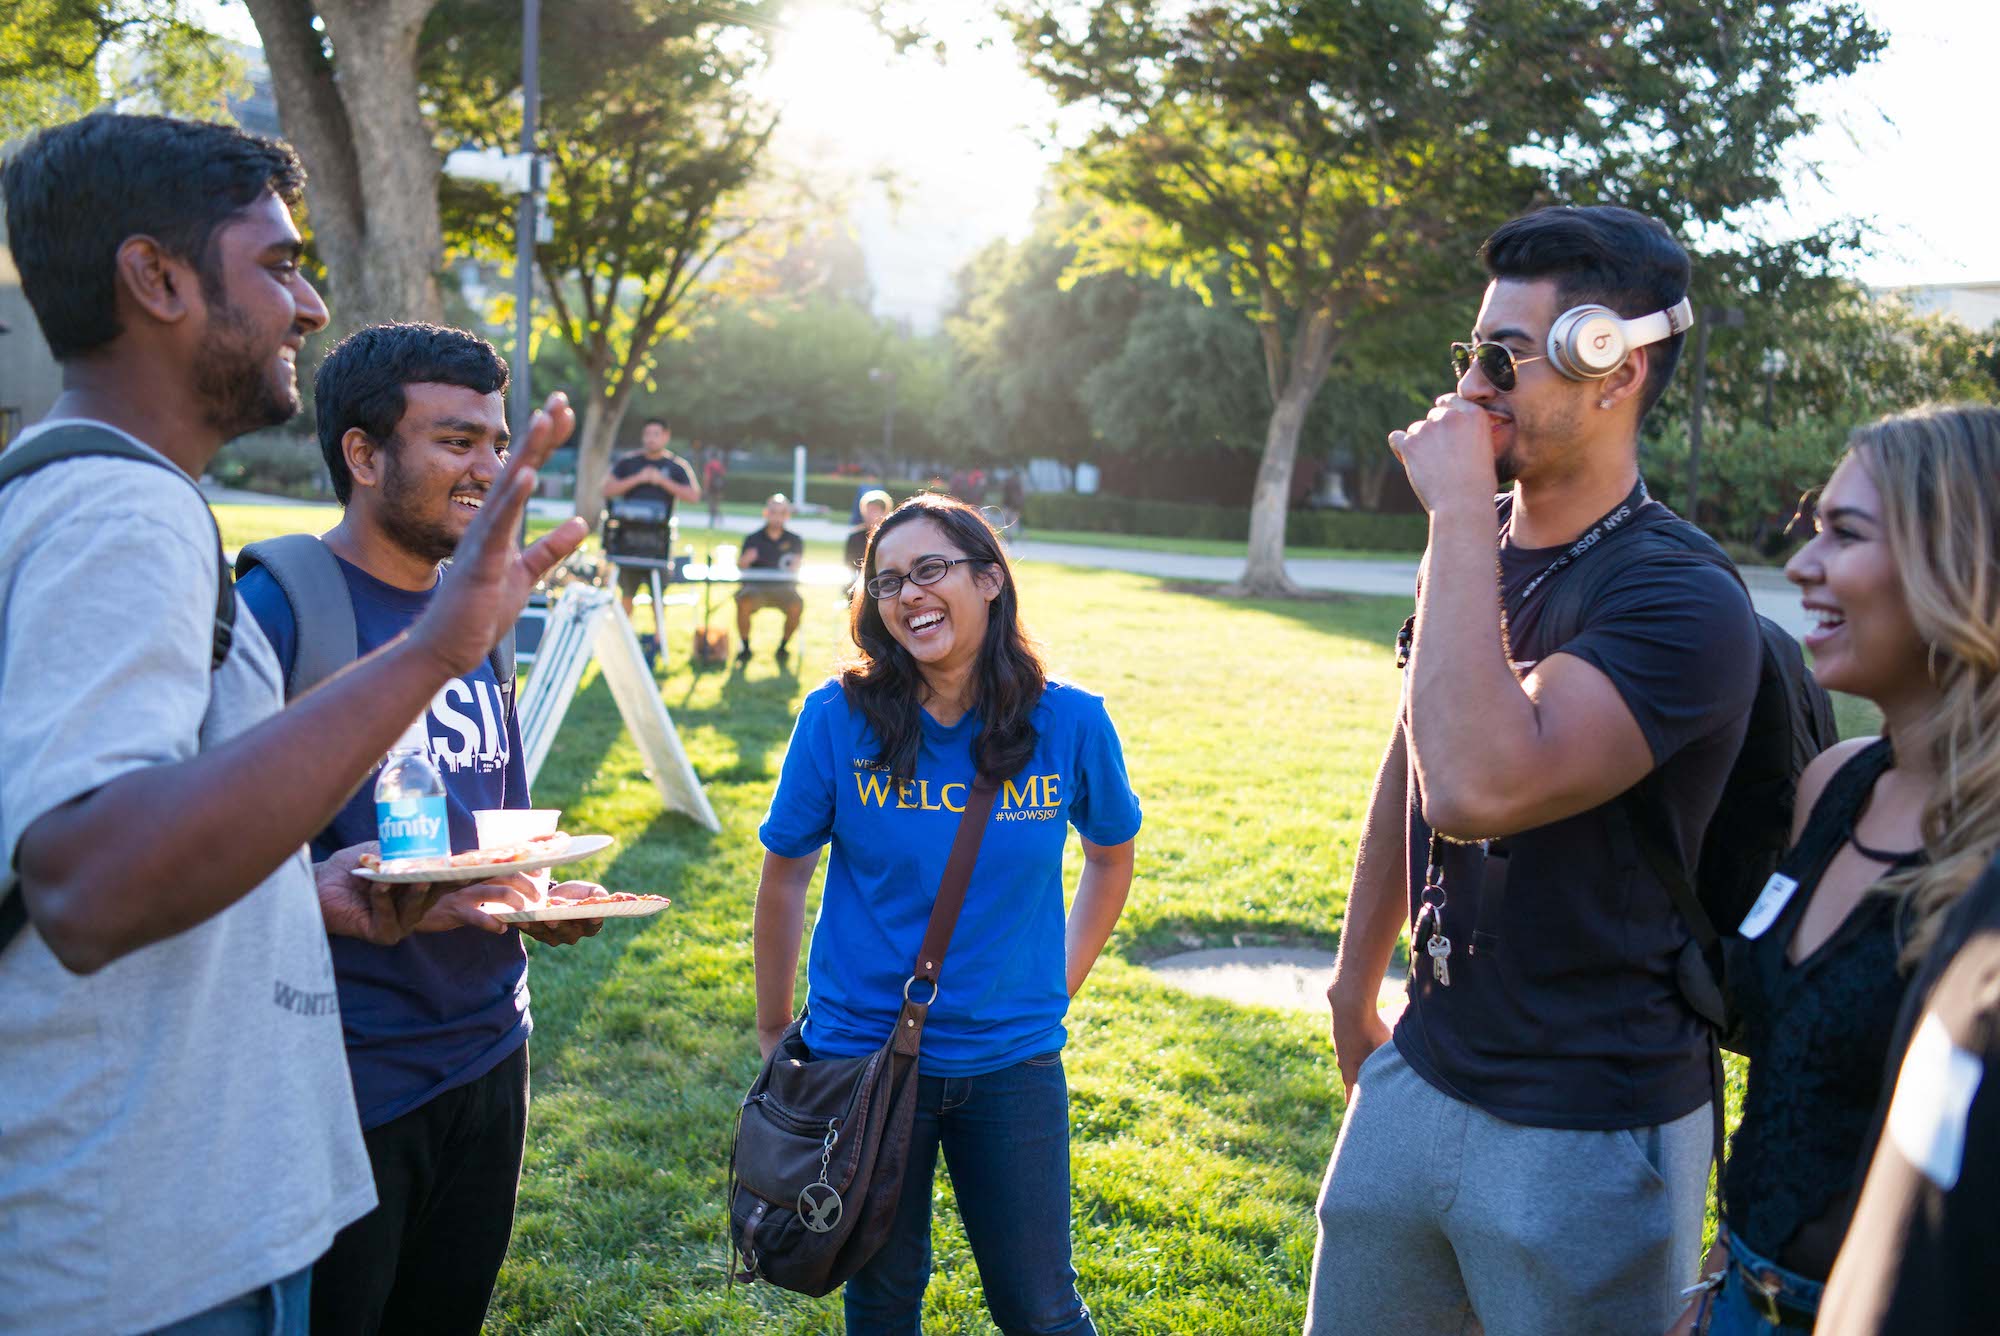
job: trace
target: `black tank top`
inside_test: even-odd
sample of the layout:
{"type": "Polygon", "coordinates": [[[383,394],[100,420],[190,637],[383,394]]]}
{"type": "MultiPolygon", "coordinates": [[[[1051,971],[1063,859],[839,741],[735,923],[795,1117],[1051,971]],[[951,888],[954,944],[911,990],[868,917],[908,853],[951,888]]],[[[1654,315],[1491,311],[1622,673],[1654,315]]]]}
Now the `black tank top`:
{"type": "Polygon", "coordinates": [[[1744,1025],[1745,1050],[1751,1057],[1743,1117],[1730,1146],[1722,1184],[1727,1225],[1752,1249],[1807,1277],[1825,1279],[1852,1213],[1860,1168],[1858,1157],[1872,1120],[1905,981],[1897,966],[1899,901],[1868,892],[1827,940],[1797,965],[1786,959],[1790,941],[1830,862],[1848,840],[1875,784],[1894,757],[1883,739],[1857,753],[1832,777],[1779,871],[1799,884],[1777,919],[1756,939],[1737,943],[1729,978],[1744,1025]]]}

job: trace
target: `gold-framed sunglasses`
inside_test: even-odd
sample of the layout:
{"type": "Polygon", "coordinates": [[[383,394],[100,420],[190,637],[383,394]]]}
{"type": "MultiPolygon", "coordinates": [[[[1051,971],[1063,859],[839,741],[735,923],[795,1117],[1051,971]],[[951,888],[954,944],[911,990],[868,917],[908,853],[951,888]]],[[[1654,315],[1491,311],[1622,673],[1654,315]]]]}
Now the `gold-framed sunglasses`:
{"type": "Polygon", "coordinates": [[[1545,356],[1517,356],[1502,343],[1483,341],[1475,344],[1456,342],[1451,343],[1451,361],[1456,379],[1462,379],[1476,362],[1483,375],[1494,388],[1503,392],[1515,390],[1517,382],[1516,370],[1519,365],[1535,361],[1546,360],[1545,356]]]}

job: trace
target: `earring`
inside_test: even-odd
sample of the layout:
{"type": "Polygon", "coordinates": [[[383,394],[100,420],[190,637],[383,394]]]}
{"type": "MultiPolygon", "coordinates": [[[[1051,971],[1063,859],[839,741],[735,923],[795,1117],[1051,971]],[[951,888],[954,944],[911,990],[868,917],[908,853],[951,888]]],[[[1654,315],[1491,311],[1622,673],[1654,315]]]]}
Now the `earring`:
{"type": "Polygon", "coordinates": [[[1601,398],[1598,402],[1598,407],[1602,410],[1608,410],[1611,406],[1611,400],[1608,398],[1601,398]]]}

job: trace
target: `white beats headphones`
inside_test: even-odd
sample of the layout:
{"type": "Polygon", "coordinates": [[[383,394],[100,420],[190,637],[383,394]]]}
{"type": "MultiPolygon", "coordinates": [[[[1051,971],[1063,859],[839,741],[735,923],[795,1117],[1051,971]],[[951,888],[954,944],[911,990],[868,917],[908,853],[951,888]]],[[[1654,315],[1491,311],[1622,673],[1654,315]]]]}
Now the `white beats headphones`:
{"type": "Polygon", "coordinates": [[[1685,296],[1672,308],[1628,321],[1603,305],[1583,305],[1564,312],[1552,325],[1545,348],[1549,362],[1560,374],[1572,380],[1590,380],[1606,378],[1621,367],[1631,349],[1663,341],[1693,326],[1692,305],[1685,296]]]}

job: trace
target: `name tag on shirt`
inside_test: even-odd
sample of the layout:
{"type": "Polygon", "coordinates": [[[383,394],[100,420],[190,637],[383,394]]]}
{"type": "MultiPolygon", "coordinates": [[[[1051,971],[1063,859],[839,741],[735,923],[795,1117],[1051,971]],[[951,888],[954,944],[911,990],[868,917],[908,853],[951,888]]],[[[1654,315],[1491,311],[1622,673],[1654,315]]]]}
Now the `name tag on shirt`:
{"type": "Polygon", "coordinates": [[[1774,873],[1768,880],[1738,928],[1738,935],[1747,940],[1753,940],[1761,936],[1774,923],[1798,888],[1798,881],[1781,873],[1774,873]]]}
{"type": "Polygon", "coordinates": [[[1927,1014],[1911,1043],[1901,1066],[1887,1122],[1888,1135],[1899,1152],[1942,1191],[1953,1189],[1961,1173],[1969,1108],[1984,1074],[1981,1058],[1958,1048],[1935,1013],[1927,1014]]]}

